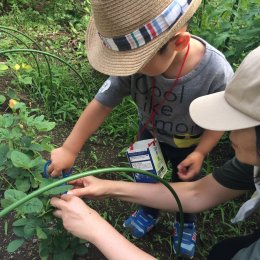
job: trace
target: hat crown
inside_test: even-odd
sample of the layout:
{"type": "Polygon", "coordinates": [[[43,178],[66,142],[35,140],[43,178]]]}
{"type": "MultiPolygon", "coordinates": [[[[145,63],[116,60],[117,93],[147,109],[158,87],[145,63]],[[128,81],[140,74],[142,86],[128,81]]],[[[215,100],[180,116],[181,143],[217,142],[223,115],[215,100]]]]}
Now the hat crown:
{"type": "Polygon", "coordinates": [[[235,73],[228,85],[225,92],[225,97],[228,103],[238,110],[252,118],[257,119],[255,120],[260,120],[260,73],[259,75],[260,67],[260,46],[249,53],[238,68],[235,73]]]}
{"type": "Polygon", "coordinates": [[[139,28],[149,21],[156,17],[164,11],[173,1],[171,0],[163,0],[165,1],[157,0],[91,0],[93,14],[95,21],[96,27],[99,33],[103,36],[112,38],[115,37],[125,35],[139,28]]]}

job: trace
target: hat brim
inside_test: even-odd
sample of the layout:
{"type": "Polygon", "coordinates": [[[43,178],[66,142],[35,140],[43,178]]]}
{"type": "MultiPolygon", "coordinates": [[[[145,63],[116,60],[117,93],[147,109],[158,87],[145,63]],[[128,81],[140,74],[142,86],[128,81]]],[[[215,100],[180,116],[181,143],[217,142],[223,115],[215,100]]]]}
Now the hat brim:
{"type": "Polygon", "coordinates": [[[224,96],[224,91],[216,93],[200,97],[194,100],[190,105],[190,115],[192,119],[196,124],[205,129],[219,131],[228,131],[248,128],[256,126],[260,124],[258,120],[253,119],[236,109],[231,106],[226,100],[224,96]]]}
{"type": "Polygon", "coordinates": [[[86,44],[87,56],[90,63],[95,69],[102,73],[113,76],[126,76],[131,75],[137,72],[148,63],[151,58],[158,52],[160,48],[174,36],[188,21],[193,15],[198,8],[202,0],[193,0],[188,9],[183,16],[179,18],[179,19],[173,27],[163,33],[155,39],[150,42],[139,48],[128,51],[115,51],[108,48],[104,45],[99,36],[93,17],[91,17],[88,26],[86,33],[86,44]]]}

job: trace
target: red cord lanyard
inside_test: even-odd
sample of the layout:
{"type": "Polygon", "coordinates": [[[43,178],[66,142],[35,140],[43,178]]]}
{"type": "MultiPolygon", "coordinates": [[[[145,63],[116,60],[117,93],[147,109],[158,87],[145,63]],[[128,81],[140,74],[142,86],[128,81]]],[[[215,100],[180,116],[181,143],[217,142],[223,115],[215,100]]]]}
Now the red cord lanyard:
{"type": "MultiPolygon", "coordinates": [[[[133,150],[133,146],[145,129],[150,122],[152,122],[152,128],[154,139],[155,137],[155,129],[156,131],[155,124],[155,120],[156,112],[154,104],[154,98],[155,80],[153,76],[152,81],[152,113],[148,120],[145,123],[133,141],[130,146],[130,150],[133,150]]],[[[169,91],[168,90],[165,96],[159,104],[157,110],[162,107],[162,106],[165,102],[165,101],[169,94],[170,95],[177,84],[179,79],[185,63],[187,59],[188,54],[190,49],[190,44],[188,44],[188,47],[184,57],[179,71],[176,78],[173,83],[169,91]]]]}

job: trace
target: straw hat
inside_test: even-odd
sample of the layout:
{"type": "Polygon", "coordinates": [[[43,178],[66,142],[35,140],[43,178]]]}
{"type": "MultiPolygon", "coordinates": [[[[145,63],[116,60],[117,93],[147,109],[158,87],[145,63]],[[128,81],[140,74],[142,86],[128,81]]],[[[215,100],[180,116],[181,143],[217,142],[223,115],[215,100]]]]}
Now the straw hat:
{"type": "Polygon", "coordinates": [[[260,73],[259,75],[260,67],[260,46],[247,55],[237,70],[224,91],[201,97],[198,98],[193,101],[190,106],[190,114],[193,121],[200,126],[206,129],[221,131],[228,131],[232,130],[243,129],[260,125],[260,73]]]}
{"type": "Polygon", "coordinates": [[[159,49],[185,25],[199,7],[201,0],[91,0],[93,15],[90,19],[86,34],[86,46],[88,59],[91,65],[97,70],[107,75],[124,76],[130,75],[135,73],[139,70],[157,53],[159,49]]]}

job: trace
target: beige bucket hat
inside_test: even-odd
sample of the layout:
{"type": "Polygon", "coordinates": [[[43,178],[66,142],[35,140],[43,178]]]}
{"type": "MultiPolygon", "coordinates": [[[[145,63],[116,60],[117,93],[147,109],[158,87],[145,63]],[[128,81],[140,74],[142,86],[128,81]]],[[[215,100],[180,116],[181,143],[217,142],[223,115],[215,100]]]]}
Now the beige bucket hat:
{"type": "Polygon", "coordinates": [[[91,0],[93,15],[90,19],[86,34],[86,46],[88,59],[91,65],[97,70],[107,75],[124,76],[130,75],[135,73],[139,70],[157,53],[159,49],[185,25],[199,7],[201,0],[91,0]]]}
{"type": "Polygon", "coordinates": [[[260,125],[260,46],[249,53],[238,68],[224,91],[201,97],[198,98],[193,101],[190,106],[190,114],[193,121],[203,128],[211,130],[223,131],[227,131],[248,128],[260,125]]]}

